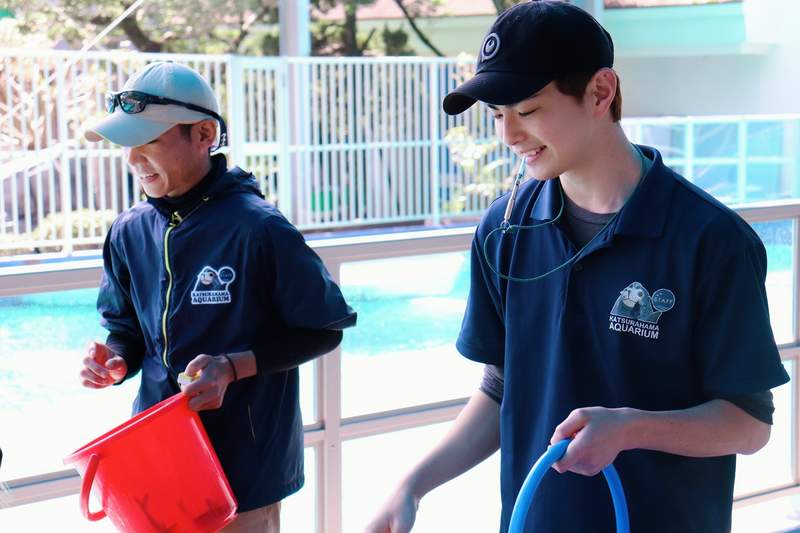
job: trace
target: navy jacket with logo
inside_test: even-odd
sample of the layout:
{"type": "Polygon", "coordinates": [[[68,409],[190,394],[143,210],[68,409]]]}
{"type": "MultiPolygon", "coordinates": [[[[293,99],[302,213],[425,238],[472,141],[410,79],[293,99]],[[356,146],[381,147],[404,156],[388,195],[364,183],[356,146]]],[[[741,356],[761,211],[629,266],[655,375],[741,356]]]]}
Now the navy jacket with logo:
{"type": "MultiPolygon", "coordinates": [[[[121,347],[131,375],[141,370],[141,385],[133,407],[135,414],[180,391],[175,378],[196,355],[236,352],[251,349],[265,366],[272,352],[280,350],[282,335],[289,328],[340,330],[355,324],[356,317],[317,255],[306,244],[301,234],[271,205],[262,199],[253,176],[237,168],[227,171],[224,156],[215,156],[202,197],[174,215],[159,202],[140,202],[120,215],[110,230],[104,246],[104,274],[97,303],[102,325],[110,331],[109,342],[121,347]]],[[[264,373],[229,384],[221,408],[199,413],[239,503],[240,513],[280,500],[303,486],[303,433],[299,402],[297,368],[284,372],[264,373]]]]}
{"type": "MultiPolygon", "coordinates": [[[[493,203],[478,227],[473,243],[470,294],[457,348],[468,359],[504,367],[505,385],[500,411],[502,532],[507,532],[514,503],[529,469],[546,449],[556,427],[576,408],[597,406],[662,411],[687,409],[715,399],[742,396],[768,390],[788,381],[771,329],[765,288],[766,250],[755,232],[738,215],[665,166],[657,150],[641,146],[652,165],[618,215],[582,250],[575,249],[558,218],[563,199],[559,180],[531,181],[520,187],[510,223],[538,227],[501,233],[493,231],[501,225],[509,195],[493,203]],[[534,282],[505,281],[491,270],[521,278],[533,278],[567,263],[566,267],[534,282]]],[[[654,533],[730,531],[736,456],[697,458],[645,450],[630,450],[621,452],[615,461],[628,502],[631,531],[654,533]]],[[[612,532],[616,524],[605,478],[551,472],[542,479],[525,524],[525,533],[612,532]]]]}

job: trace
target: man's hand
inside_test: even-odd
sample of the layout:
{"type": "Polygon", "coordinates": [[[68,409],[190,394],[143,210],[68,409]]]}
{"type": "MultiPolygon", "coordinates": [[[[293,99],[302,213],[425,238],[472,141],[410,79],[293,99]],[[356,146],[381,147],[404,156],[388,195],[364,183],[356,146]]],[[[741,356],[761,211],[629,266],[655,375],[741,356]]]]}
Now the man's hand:
{"type": "Polygon", "coordinates": [[[104,344],[96,342],[92,342],[87,349],[87,355],[83,361],[83,368],[80,373],[81,384],[85,387],[95,389],[105,388],[110,385],[117,383],[123,379],[127,373],[127,365],[124,359],[113,352],[109,347],[104,344]]]}
{"type": "Polygon", "coordinates": [[[598,407],[575,409],[556,429],[551,439],[551,445],[568,438],[573,438],[561,460],[553,464],[553,468],[561,474],[568,471],[589,476],[596,475],[613,462],[620,452],[628,449],[628,431],[636,411],[628,408],[613,409],[598,407]]]}
{"type": "Polygon", "coordinates": [[[185,369],[185,373],[190,376],[198,376],[194,381],[180,388],[189,398],[189,407],[196,411],[216,409],[221,407],[227,387],[234,379],[234,373],[228,360],[223,356],[212,356],[205,354],[201,354],[191,361],[185,369]]]}
{"type": "Polygon", "coordinates": [[[389,499],[375,517],[366,527],[365,533],[409,533],[415,521],[418,505],[418,501],[412,496],[411,492],[401,486],[389,499]]]}

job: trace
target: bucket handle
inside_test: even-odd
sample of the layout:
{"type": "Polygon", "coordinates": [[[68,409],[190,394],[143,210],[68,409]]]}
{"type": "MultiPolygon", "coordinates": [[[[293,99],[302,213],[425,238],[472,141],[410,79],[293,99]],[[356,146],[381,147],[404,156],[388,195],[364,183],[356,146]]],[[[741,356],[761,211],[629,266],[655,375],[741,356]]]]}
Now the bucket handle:
{"type": "MultiPolygon", "coordinates": [[[[535,493],[542,479],[553,464],[563,457],[571,439],[565,439],[553,445],[549,446],[545,453],[538,459],[528,474],[521,488],[511,515],[509,533],[518,533],[524,530],[526,518],[535,493]]],[[[617,533],[629,533],[629,519],[626,500],[619,476],[612,463],[602,469],[611,493],[615,513],[617,533]]]]}
{"type": "Polygon", "coordinates": [[[89,498],[94,479],[100,460],[98,454],[92,454],[89,459],[88,465],[83,479],[80,498],[80,504],[82,513],[85,518],[91,521],[98,521],[106,516],[105,510],[101,510],[97,512],[91,512],[89,509],[89,498]]]}

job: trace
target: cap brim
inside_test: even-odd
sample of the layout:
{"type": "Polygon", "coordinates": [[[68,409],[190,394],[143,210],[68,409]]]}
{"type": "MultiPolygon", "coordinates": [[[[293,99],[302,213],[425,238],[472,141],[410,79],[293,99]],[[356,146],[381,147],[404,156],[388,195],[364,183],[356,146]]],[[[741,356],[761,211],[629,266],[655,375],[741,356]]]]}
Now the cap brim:
{"type": "Polygon", "coordinates": [[[456,115],[465,111],[478,101],[496,105],[511,105],[521,101],[533,95],[549,83],[550,79],[506,72],[492,71],[487,71],[476,74],[473,78],[459,86],[445,97],[442,104],[444,112],[450,115],[456,115]]]}
{"type": "Polygon", "coordinates": [[[214,118],[207,114],[176,105],[148,105],[141,113],[129,114],[118,108],[111,114],[84,131],[84,137],[90,141],[95,142],[106,139],[116,144],[128,147],[143,145],[157,138],[176,124],[191,123],[214,118]]]}
{"type": "Polygon", "coordinates": [[[121,112],[115,112],[85,130],[83,135],[88,141],[96,142],[105,139],[115,144],[127,147],[139,146],[153,141],[175,125],[175,123],[167,123],[150,120],[136,115],[132,115],[121,112]]]}

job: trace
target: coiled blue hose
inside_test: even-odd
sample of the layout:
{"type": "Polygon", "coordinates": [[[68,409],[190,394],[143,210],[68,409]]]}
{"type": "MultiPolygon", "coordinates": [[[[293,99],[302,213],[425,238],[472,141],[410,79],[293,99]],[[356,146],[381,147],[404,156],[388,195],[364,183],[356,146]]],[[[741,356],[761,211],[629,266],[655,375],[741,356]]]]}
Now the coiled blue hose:
{"type": "MultiPolygon", "coordinates": [[[[550,446],[536,462],[529,472],[519,493],[513,509],[510,522],[509,533],[524,533],[525,522],[535,493],[542,479],[553,464],[563,457],[570,442],[570,438],[550,446]]],[[[617,533],[629,533],[629,519],[626,500],[620,479],[614,465],[610,464],[602,471],[608,484],[611,494],[615,513],[617,533]]]]}

